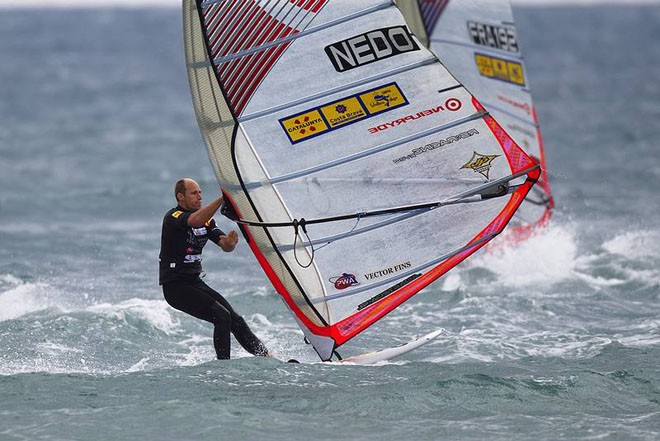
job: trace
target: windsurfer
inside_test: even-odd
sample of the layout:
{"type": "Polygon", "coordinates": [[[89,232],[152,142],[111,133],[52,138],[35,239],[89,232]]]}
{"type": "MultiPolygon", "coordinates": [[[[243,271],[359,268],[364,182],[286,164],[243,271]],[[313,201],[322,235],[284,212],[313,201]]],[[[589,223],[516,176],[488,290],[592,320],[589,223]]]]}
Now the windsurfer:
{"type": "Polygon", "coordinates": [[[219,197],[207,205],[202,207],[202,193],[200,187],[194,180],[186,178],[178,180],[174,190],[177,205],[166,213],[163,220],[159,261],[159,281],[168,304],[178,310],[214,324],[213,342],[218,359],[229,359],[231,345],[230,334],[231,332],[244,349],[254,355],[269,356],[269,352],[265,345],[256,337],[242,317],[238,315],[223,296],[203,282],[200,276],[202,272],[202,250],[208,240],[214,242],[225,252],[233,252],[238,242],[238,233],[233,230],[226,234],[219,229],[212,217],[223,204],[223,196],[219,197]]]}

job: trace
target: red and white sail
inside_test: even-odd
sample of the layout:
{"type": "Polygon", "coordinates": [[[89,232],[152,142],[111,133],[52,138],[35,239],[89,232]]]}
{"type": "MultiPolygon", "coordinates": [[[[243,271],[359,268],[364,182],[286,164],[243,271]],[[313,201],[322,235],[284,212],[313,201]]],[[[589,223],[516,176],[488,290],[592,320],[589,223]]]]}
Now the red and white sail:
{"type": "Polygon", "coordinates": [[[218,180],[254,255],[322,360],[330,360],[334,351],[469,256],[503,230],[540,176],[539,164],[527,155],[476,99],[410,31],[400,10],[389,0],[184,0],[184,36],[190,84],[197,118],[218,180]]]}

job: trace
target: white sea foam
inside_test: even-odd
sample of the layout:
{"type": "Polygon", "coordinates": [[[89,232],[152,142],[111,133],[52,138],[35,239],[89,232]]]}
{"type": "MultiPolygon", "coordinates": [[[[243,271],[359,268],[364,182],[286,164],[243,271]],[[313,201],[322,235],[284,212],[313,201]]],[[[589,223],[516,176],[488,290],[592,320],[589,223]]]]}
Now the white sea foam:
{"type": "Polygon", "coordinates": [[[578,271],[574,271],[575,276],[594,288],[598,288],[609,287],[623,284],[627,282],[627,280],[616,278],[607,278],[599,276],[592,276],[588,274],[578,271]]]}
{"type": "Polygon", "coordinates": [[[606,241],[603,245],[604,249],[613,254],[617,254],[629,258],[636,259],[640,259],[648,257],[660,257],[660,252],[657,245],[660,241],[660,231],[642,231],[631,231],[618,235],[610,240],[606,241]]]}
{"type": "Polygon", "coordinates": [[[457,334],[449,332],[443,338],[444,344],[452,348],[449,352],[445,351],[431,351],[430,361],[441,363],[458,363],[468,361],[489,362],[495,362],[499,360],[515,360],[528,357],[552,357],[572,359],[591,358],[601,353],[605,347],[612,343],[613,339],[603,336],[589,336],[560,332],[525,332],[521,330],[514,334],[500,329],[464,329],[457,334]],[[441,352],[437,356],[432,352],[441,352]]]}
{"type": "Polygon", "coordinates": [[[0,321],[12,320],[27,314],[47,309],[56,306],[52,301],[48,292],[49,286],[43,283],[38,283],[24,282],[10,275],[4,275],[2,280],[10,285],[10,288],[0,293],[0,321]]]}
{"type": "Polygon", "coordinates": [[[145,321],[151,326],[167,334],[172,334],[179,325],[179,321],[171,314],[171,309],[164,300],[149,300],[133,298],[121,302],[117,304],[105,303],[98,304],[87,307],[86,311],[108,315],[123,321],[126,321],[128,317],[133,316],[145,321]]]}
{"type": "Polygon", "coordinates": [[[150,300],[135,298],[126,300],[117,304],[105,303],[77,306],[72,305],[54,291],[54,288],[43,282],[25,282],[10,274],[0,275],[0,286],[6,285],[0,293],[0,321],[16,319],[29,314],[53,308],[65,313],[88,312],[107,315],[124,321],[130,316],[136,317],[149,323],[152,327],[168,334],[172,333],[179,324],[178,320],[169,313],[172,311],[164,300],[150,300]]]}
{"type": "Polygon", "coordinates": [[[66,345],[50,342],[45,342],[38,345],[40,352],[44,354],[52,357],[57,356],[61,354],[68,353],[83,353],[83,349],[72,347],[66,345]]]}
{"type": "Polygon", "coordinates": [[[555,225],[547,228],[523,242],[515,246],[495,248],[480,254],[472,261],[472,265],[486,268],[495,273],[501,282],[513,286],[520,286],[544,283],[552,283],[561,281],[572,276],[576,263],[577,248],[573,233],[565,227],[555,225]]]}

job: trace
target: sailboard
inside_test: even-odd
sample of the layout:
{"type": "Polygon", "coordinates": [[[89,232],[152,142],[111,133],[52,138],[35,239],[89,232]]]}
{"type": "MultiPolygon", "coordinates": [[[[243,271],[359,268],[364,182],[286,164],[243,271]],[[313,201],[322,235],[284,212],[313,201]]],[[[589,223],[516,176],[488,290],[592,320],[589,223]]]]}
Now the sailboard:
{"type": "Polygon", "coordinates": [[[541,175],[539,163],[525,153],[471,93],[438,60],[410,30],[400,10],[388,0],[183,0],[184,43],[189,81],[197,120],[225,200],[223,212],[237,223],[255,257],[322,361],[338,358],[337,350],[493,239],[503,230],[541,175]]]}
{"type": "Polygon", "coordinates": [[[538,182],[514,216],[507,230],[514,241],[524,240],[550,219],[554,203],[548,179],[544,146],[536,111],[533,103],[530,86],[511,6],[509,0],[396,0],[410,27],[420,40],[436,54],[453,75],[457,77],[522,148],[541,165],[541,175],[538,182]]]}
{"type": "Polygon", "coordinates": [[[366,365],[379,363],[391,360],[395,358],[403,355],[428,343],[438,338],[444,333],[444,329],[439,329],[416,339],[410,341],[403,345],[366,353],[350,357],[345,358],[339,361],[340,363],[349,364],[355,364],[366,365]]]}

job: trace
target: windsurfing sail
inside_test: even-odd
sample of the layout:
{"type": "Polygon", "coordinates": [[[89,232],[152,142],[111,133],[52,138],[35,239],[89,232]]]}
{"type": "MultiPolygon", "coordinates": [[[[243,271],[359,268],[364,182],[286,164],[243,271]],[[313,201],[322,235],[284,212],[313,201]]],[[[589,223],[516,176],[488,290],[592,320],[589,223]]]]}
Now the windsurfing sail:
{"type": "Polygon", "coordinates": [[[469,256],[502,231],[539,177],[539,166],[509,136],[484,108],[410,31],[399,9],[389,0],[183,0],[185,52],[194,107],[211,162],[225,196],[225,213],[236,221],[261,266],[321,359],[329,361],[340,347],[469,256]]]}
{"type": "Polygon", "coordinates": [[[541,164],[542,171],[538,182],[515,215],[508,228],[515,240],[521,240],[529,236],[537,227],[545,224],[549,220],[554,204],[548,179],[544,147],[536,112],[532,99],[528,77],[518,39],[513,13],[509,0],[396,0],[413,32],[432,50],[455,77],[471,92],[512,137],[521,148],[541,164]]]}

